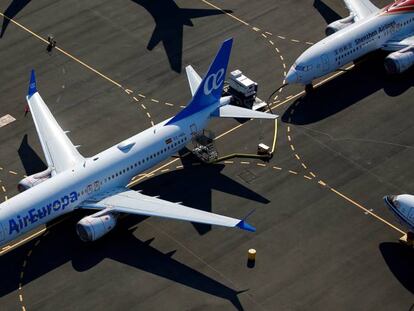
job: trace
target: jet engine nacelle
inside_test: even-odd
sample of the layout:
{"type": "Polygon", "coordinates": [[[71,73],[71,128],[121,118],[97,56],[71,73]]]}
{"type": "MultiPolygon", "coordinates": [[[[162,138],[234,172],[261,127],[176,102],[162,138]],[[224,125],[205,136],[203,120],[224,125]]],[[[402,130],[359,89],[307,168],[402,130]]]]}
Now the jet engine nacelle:
{"type": "Polygon", "coordinates": [[[78,235],[82,241],[89,242],[94,241],[100,238],[106,234],[114,228],[117,222],[117,216],[110,213],[105,214],[98,216],[102,212],[98,212],[98,213],[85,217],[78,222],[76,226],[76,230],[78,235]]]}
{"type": "Polygon", "coordinates": [[[51,178],[51,169],[49,168],[44,171],[34,174],[24,178],[18,183],[17,187],[19,192],[22,192],[39,184],[45,181],[50,178],[51,178]]]}
{"type": "Polygon", "coordinates": [[[385,58],[384,63],[385,68],[388,74],[398,74],[403,72],[410,68],[414,63],[414,50],[412,47],[408,47],[399,51],[394,52],[390,54],[385,58]]]}
{"type": "Polygon", "coordinates": [[[333,22],[328,25],[325,30],[326,35],[329,36],[338,31],[345,28],[350,25],[354,22],[354,17],[355,16],[351,15],[347,17],[333,22]]]}

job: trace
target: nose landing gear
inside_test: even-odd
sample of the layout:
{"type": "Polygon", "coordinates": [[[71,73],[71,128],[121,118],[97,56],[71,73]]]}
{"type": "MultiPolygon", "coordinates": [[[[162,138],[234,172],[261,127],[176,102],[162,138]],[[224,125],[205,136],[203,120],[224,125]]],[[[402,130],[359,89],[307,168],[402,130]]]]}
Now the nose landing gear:
{"type": "Polygon", "coordinates": [[[399,239],[401,243],[410,247],[414,247],[414,232],[409,231],[403,236],[399,239]]]}

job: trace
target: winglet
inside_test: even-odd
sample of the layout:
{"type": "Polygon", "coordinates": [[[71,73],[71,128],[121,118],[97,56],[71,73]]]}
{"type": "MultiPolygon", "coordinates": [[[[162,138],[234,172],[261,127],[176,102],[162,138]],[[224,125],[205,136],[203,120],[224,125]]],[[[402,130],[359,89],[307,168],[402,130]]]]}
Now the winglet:
{"type": "Polygon", "coordinates": [[[256,228],[246,222],[244,221],[246,220],[242,220],[235,226],[237,227],[244,230],[252,232],[255,232],[256,230],[256,228]]]}
{"type": "Polygon", "coordinates": [[[32,68],[31,74],[29,86],[28,92],[28,96],[29,98],[37,92],[36,83],[35,72],[32,68]]]}

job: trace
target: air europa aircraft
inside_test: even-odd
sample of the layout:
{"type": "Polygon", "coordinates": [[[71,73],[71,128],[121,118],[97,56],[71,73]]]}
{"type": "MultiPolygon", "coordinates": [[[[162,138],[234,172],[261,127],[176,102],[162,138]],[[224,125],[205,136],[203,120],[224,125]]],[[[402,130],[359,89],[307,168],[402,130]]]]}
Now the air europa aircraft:
{"type": "Polygon", "coordinates": [[[345,0],[345,4],[350,12],[349,16],[343,19],[335,21],[327,26],[326,32],[328,36],[306,50],[295,62],[290,69],[285,79],[287,84],[302,84],[311,89],[313,80],[332,72],[366,54],[378,49],[393,52],[386,57],[384,63],[387,73],[402,73],[414,64],[414,0],[398,0],[382,9],[377,8],[369,0],[345,0]]]}
{"type": "Polygon", "coordinates": [[[75,227],[81,241],[94,241],[110,231],[116,224],[117,218],[121,213],[155,216],[208,224],[239,228],[250,231],[256,230],[245,221],[199,210],[145,195],[139,192],[131,190],[126,187],[131,178],[164,160],[182,148],[199,132],[205,127],[211,117],[252,118],[275,119],[276,115],[251,110],[230,105],[230,97],[221,97],[223,86],[232,45],[232,38],[223,43],[203,80],[190,65],[186,69],[190,87],[193,97],[189,104],[175,116],[160,123],[90,158],[84,158],[78,151],[58,124],[37,91],[34,70],[31,74],[27,100],[48,166],[46,171],[27,177],[20,182],[18,187],[21,193],[0,204],[0,244],[3,245],[35,227],[76,209],[85,209],[96,210],[95,213],[80,220],[75,227]]]}

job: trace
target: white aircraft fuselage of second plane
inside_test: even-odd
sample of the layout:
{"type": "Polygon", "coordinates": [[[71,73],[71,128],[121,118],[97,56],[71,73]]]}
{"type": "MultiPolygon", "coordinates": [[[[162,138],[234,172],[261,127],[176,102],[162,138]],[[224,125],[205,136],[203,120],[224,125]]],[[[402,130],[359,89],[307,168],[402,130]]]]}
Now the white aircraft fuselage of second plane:
{"type": "Polygon", "coordinates": [[[311,84],[313,80],[332,72],[374,50],[381,49],[394,52],[387,56],[385,60],[385,67],[388,73],[400,73],[406,70],[414,64],[414,54],[413,49],[414,39],[413,35],[414,29],[414,0],[400,0],[380,10],[376,8],[366,0],[347,0],[346,3],[351,12],[350,16],[342,20],[333,22],[327,29],[331,29],[332,34],[310,47],[297,59],[288,72],[284,81],[289,84],[301,84],[306,85],[311,84]],[[362,10],[358,5],[357,1],[361,1],[365,5],[362,10]]]}
{"type": "Polygon", "coordinates": [[[393,213],[401,224],[405,227],[411,232],[414,232],[414,196],[409,194],[402,194],[398,195],[388,195],[383,198],[388,207],[393,213]]]}
{"type": "Polygon", "coordinates": [[[189,65],[186,69],[193,97],[189,104],[175,116],[156,125],[90,158],[83,158],[53,117],[37,90],[34,72],[32,72],[27,100],[48,166],[47,171],[24,178],[19,184],[21,193],[0,204],[0,246],[35,228],[75,209],[86,209],[95,210],[94,214],[85,217],[77,223],[76,229],[80,238],[85,241],[94,241],[114,228],[119,214],[125,213],[168,218],[229,227],[236,227],[250,231],[256,230],[243,220],[203,211],[143,194],[126,187],[132,178],[171,156],[190,142],[192,138],[203,130],[212,117],[250,118],[274,119],[278,116],[229,105],[230,98],[221,96],[232,44],[232,40],[227,40],[223,44],[203,80],[189,65]]]}

